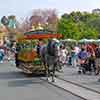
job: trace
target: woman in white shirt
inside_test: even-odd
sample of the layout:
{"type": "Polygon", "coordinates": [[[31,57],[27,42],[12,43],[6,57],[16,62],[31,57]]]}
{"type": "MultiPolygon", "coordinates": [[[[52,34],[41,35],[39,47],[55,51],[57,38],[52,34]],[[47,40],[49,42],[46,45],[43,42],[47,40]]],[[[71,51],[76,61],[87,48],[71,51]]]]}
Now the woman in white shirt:
{"type": "Polygon", "coordinates": [[[60,62],[64,65],[66,63],[66,59],[67,57],[68,51],[66,50],[64,45],[61,45],[60,48],[60,59],[59,57],[60,62]]]}

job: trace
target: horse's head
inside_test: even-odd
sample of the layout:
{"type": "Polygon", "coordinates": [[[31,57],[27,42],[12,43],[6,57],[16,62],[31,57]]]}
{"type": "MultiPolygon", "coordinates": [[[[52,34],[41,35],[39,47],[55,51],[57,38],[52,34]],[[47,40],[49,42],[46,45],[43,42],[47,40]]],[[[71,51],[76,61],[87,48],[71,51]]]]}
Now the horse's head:
{"type": "Polygon", "coordinates": [[[59,47],[59,40],[56,41],[56,39],[50,39],[52,40],[48,41],[47,50],[48,54],[53,56],[57,56],[58,55],[59,47]]]}
{"type": "Polygon", "coordinates": [[[60,42],[54,42],[54,47],[55,55],[58,56],[59,54],[60,46],[60,42]]]}

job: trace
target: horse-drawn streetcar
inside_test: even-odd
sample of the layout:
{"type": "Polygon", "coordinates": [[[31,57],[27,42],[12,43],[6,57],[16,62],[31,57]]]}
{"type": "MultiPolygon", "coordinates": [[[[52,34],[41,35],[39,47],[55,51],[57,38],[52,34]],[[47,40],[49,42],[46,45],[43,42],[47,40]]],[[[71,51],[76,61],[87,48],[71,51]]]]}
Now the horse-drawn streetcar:
{"type": "Polygon", "coordinates": [[[16,67],[20,69],[24,72],[28,74],[37,73],[35,74],[42,73],[46,73],[46,69],[45,66],[42,65],[41,60],[37,53],[36,46],[37,40],[39,41],[40,39],[45,40],[46,38],[46,40],[50,38],[60,38],[63,36],[60,34],[54,34],[50,31],[40,30],[34,30],[36,31],[32,31],[24,33],[25,34],[21,37],[17,38],[17,42],[16,49],[17,53],[16,51],[16,67]]]}

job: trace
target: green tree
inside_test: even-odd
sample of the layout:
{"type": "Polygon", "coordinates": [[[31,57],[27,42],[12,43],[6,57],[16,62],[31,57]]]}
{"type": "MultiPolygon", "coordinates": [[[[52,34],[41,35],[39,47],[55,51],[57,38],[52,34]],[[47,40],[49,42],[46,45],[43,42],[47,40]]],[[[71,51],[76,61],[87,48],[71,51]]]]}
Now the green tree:
{"type": "Polygon", "coordinates": [[[100,34],[100,17],[92,19],[89,21],[88,21],[87,25],[88,23],[88,27],[89,25],[91,28],[95,28],[98,33],[100,34]]]}
{"type": "Polygon", "coordinates": [[[79,38],[79,35],[77,35],[81,33],[78,33],[78,28],[76,24],[71,20],[67,20],[63,18],[62,17],[59,21],[58,26],[58,32],[62,34],[63,34],[64,38],[68,38],[77,39],[79,38]]]}
{"type": "Polygon", "coordinates": [[[63,17],[59,20],[58,27],[58,32],[62,34],[63,34],[64,38],[70,38],[78,40],[84,38],[97,38],[98,35],[96,30],[95,29],[88,26],[88,25],[81,21],[76,22],[73,20],[69,18],[70,19],[66,19],[65,17],[63,17]]]}

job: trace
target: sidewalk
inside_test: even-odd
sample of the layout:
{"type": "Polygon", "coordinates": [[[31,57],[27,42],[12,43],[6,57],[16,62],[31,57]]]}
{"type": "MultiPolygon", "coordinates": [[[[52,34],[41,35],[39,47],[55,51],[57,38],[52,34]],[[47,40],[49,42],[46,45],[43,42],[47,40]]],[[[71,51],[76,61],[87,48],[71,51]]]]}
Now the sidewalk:
{"type": "Polygon", "coordinates": [[[67,65],[67,66],[64,67],[63,70],[65,72],[61,73],[57,73],[58,77],[63,78],[65,80],[73,82],[80,85],[84,86],[88,88],[91,88],[92,89],[100,92],[100,82],[98,80],[100,76],[100,75],[96,76],[94,74],[90,75],[86,74],[87,75],[80,74],[80,76],[77,72],[77,69],[67,65]]]}

